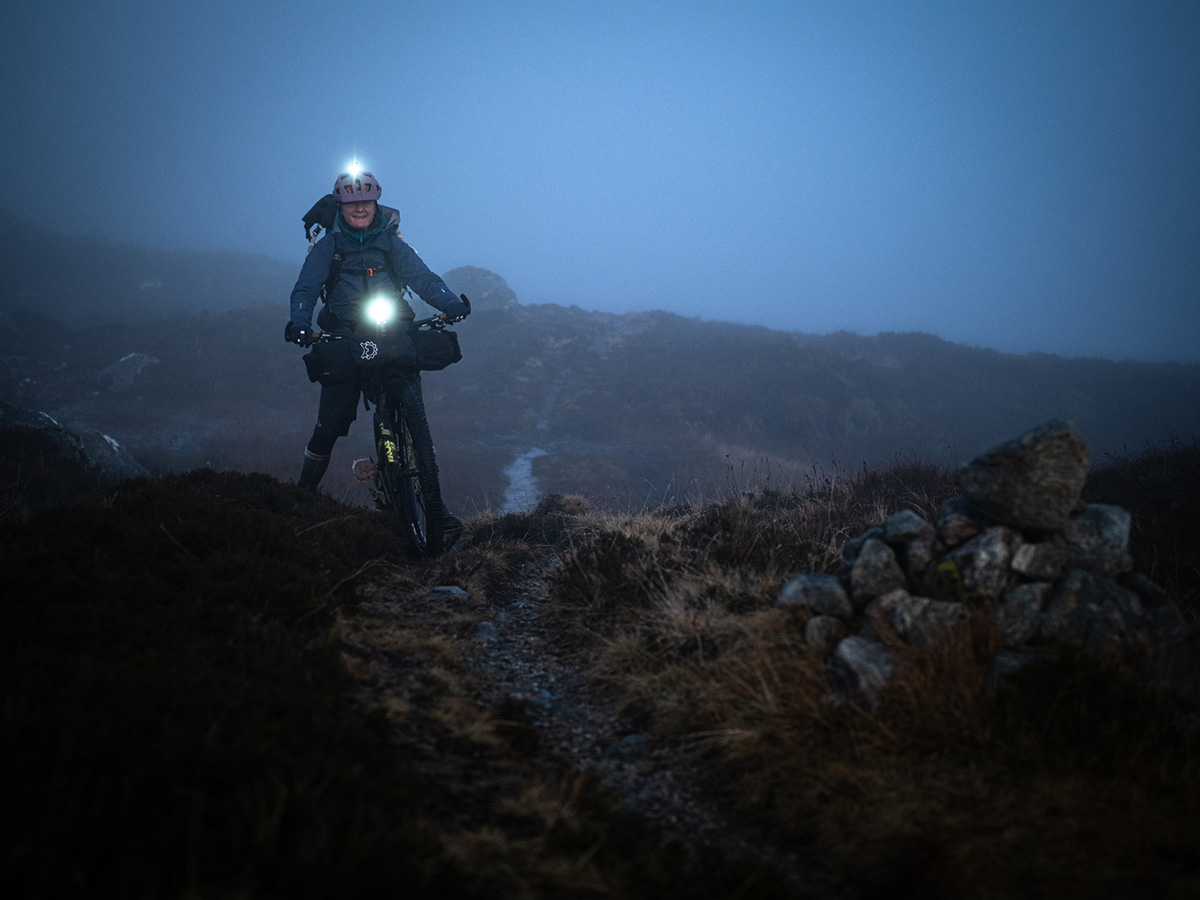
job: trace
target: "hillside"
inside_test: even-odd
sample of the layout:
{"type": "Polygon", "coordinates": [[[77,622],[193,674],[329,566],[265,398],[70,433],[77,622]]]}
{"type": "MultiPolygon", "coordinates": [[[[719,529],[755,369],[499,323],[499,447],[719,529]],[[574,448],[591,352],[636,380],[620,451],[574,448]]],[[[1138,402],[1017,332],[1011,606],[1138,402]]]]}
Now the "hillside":
{"type": "MultiPolygon", "coordinates": [[[[448,500],[457,510],[522,509],[549,493],[576,493],[605,508],[709,496],[734,484],[785,488],[808,479],[910,456],[952,466],[1010,434],[1052,417],[1075,422],[1099,458],[1136,451],[1148,443],[1191,438],[1200,426],[1200,366],[1004,354],[915,333],[813,335],[650,312],[615,315],[556,305],[522,305],[500,275],[468,265],[445,274],[452,288],[472,296],[477,313],[457,328],[466,358],[450,370],[425,375],[424,387],[448,500]]],[[[69,237],[29,226],[7,212],[0,223],[0,324],[7,338],[0,353],[0,400],[111,434],[152,472],[183,471],[199,466],[260,472],[294,479],[314,418],[318,389],[305,379],[300,350],[280,339],[296,266],[247,254],[158,251],[121,244],[115,236],[69,237]],[[57,263],[28,278],[28,263],[49,251],[57,263]]],[[[367,496],[350,474],[353,459],[372,453],[362,422],[338,447],[324,487],[339,499],[362,504],[367,496]]],[[[297,261],[304,249],[297,217],[297,261]]]]}
{"type": "MultiPolygon", "coordinates": [[[[688,319],[664,313],[606,314],[552,305],[522,306],[495,274],[466,268],[447,274],[452,286],[478,291],[475,313],[457,328],[466,358],[446,371],[425,374],[423,384],[448,499],[456,510],[518,509],[549,493],[576,493],[606,508],[709,496],[734,484],[786,488],[812,478],[911,456],[948,466],[1051,416],[1073,421],[1087,437],[1098,460],[1196,433],[1200,406],[1200,367],[1008,354],[953,344],[925,334],[809,335],[688,319]],[[529,491],[510,483],[515,461],[524,458],[535,480],[529,491]]],[[[294,478],[315,417],[318,389],[305,378],[299,349],[282,342],[283,301],[272,307],[135,317],[86,326],[40,312],[13,310],[0,319],[9,339],[0,355],[0,400],[49,413],[62,422],[97,428],[117,439],[152,472],[182,471],[198,466],[263,472],[285,480],[294,478]]],[[[362,503],[367,495],[351,478],[351,462],[372,452],[364,411],[359,422],[337,449],[324,487],[339,499],[362,503]]]]}
{"type": "MultiPolygon", "coordinates": [[[[158,320],[189,310],[223,310],[286,304],[298,267],[251,252],[156,250],[124,243],[117,223],[96,221],[87,234],[70,236],[31,225],[0,208],[0,277],[4,286],[0,302],[0,311],[24,310],[51,315],[73,327],[89,327],[123,317],[128,320],[158,320]]],[[[297,216],[297,249],[303,255],[303,237],[297,216]]],[[[190,225],[181,219],[179,227],[185,234],[190,225]]]]}
{"type": "MultiPolygon", "coordinates": [[[[993,692],[985,686],[995,644],[983,620],[945,649],[911,653],[911,676],[896,682],[875,711],[823,701],[830,689],[800,609],[773,602],[788,572],[835,570],[842,541],[904,508],[930,517],[954,488],[945,470],[911,461],[790,492],[728,496],[709,505],[606,514],[577,498],[552,497],[531,513],[474,516],[462,550],[432,564],[407,559],[387,518],[256,475],[200,470],[97,491],[45,446],[6,434],[5,507],[27,512],[0,526],[0,562],[8,577],[1,607],[0,697],[7,711],[0,760],[13,773],[0,821],[3,880],[21,895],[318,897],[398,895],[481,897],[867,897],[1192,896],[1197,889],[1195,820],[1200,811],[1196,707],[1153,689],[1133,659],[1103,662],[1063,648],[993,692]],[[41,478],[81,485],[78,506],[40,488],[41,478]]],[[[1116,462],[1088,480],[1087,501],[1127,504],[1133,518],[1132,563],[1168,587],[1194,628],[1200,609],[1200,539],[1193,513],[1200,498],[1200,456],[1195,445],[1167,447],[1116,462]]]]}
{"type": "Polygon", "coordinates": [[[709,495],[733,481],[786,487],[820,471],[850,470],[908,455],[953,466],[1007,435],[1054,416],[1072,421],[1086,434],[1098,457],[1139,449],[1147,442],[1190,436],[1200,424],[1200,368],[1068,359],[1045,355],[1015,356],[953,344],[925,334],[808,335],[688,319],[664,313],[610,315],[554,306],[521,306],[498,311],[483,310],[461,328],[468,357],[449,378],[428,379],[429,389],[447,421],[443,428],[455,445],[483,445],[505,440],[518,453],[537,447],[549,452],[532,463],[543,490],[614,498],[618,503],[709,495]]]}

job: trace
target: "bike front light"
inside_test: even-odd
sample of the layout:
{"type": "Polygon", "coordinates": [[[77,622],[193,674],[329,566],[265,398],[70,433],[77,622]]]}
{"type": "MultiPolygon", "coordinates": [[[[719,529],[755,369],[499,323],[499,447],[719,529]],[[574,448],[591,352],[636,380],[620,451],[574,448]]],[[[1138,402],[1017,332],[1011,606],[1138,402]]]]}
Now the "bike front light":
{"type": "Polygon", "coordinates": [[[397,304],[393,299],[380,296],[369,300],[366,309],[368,318],[379,327],[384,327],[396,317],[397,311],[397,304]]]}

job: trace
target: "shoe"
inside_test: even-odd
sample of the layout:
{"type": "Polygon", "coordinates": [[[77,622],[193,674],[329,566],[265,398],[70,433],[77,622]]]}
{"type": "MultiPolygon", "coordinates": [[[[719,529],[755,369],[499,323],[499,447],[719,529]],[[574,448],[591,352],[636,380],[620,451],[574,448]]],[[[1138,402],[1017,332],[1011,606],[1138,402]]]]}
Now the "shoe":
{"type": "Polygon", "coordinates": [[[451,513],[443,501],[442,506],[442,511],[443,531],[447,533],[454,532],[461,532],[464,526],[463,520],[451,513]]]}
{"type": "Polygon", "coordinates": [[[302,469],[296,484],[302,488],[315,493],[318,485],[329,466],[330,456],[315,454],[305,448],[302,469]]]}

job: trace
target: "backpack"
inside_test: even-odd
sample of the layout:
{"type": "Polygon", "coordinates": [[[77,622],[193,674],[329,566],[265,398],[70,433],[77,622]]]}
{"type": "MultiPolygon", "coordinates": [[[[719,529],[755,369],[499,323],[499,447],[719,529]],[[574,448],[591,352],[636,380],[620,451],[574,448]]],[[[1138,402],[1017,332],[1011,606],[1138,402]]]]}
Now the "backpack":
{"type": "Polygon", "coordinates": [[[331,192],[318,200],[302,218],[305,229],[305,237],[309,240],[308,251],[313,247],[323,231],[328,232],[335,222],[338,205],[331,192]]]}

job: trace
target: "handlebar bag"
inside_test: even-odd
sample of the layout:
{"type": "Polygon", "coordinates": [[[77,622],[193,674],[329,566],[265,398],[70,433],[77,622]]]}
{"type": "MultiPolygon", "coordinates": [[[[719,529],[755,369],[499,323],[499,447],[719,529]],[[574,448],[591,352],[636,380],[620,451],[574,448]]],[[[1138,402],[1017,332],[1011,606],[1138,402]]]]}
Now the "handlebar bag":
{"type": "Polygon", "coordinates": [[[431,371],[440,370],[463,359],[456,333],[443,328],[438,329],[418,329],[410,332],[415,346],[418,367],[422,370],[431,371]]]}
{"type": "Polygon", "coordinates": [[[348,339],[336,339],[314,343],[310,352],[303,357],[310,381],[328,385],[352,382],[356,377],[355,352],[358,346],[355,341],[348,339]]]}
{"type": "Polygon", "coordinates": [[[418,369],[418,363],[410,331],[405,328],[382,334],[356,334],[349,343],[353,349],[352,364],[361,378],[365,380],[388,377],[393,374],[411,373],[418,369]]]}

